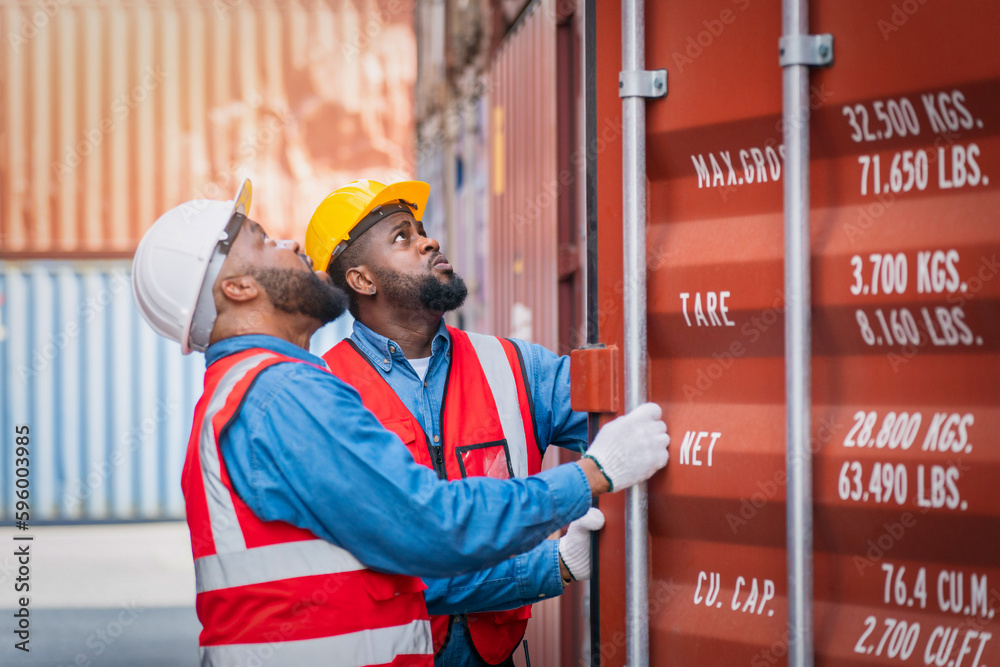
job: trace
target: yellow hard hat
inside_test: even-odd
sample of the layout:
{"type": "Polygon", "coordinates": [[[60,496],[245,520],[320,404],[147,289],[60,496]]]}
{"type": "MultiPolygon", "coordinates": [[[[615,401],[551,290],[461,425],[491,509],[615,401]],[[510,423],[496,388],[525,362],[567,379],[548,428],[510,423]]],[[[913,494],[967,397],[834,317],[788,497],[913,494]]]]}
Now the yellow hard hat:
{"type": "Polygon", "coordinates": [[[421,220],[430,191],[430,184],[418,181],[400,181],[387,185],[371,180],[356,180],[336,189],[324,199],[313,214],[306,231],[305,240],[305,252],[312,259],[315,270],[326,270],[330,262],[363,233],[382,218],[372,213],[396,212],[391,208],[383,205],[394,203],[405,205],[417,221],[421,220]]]}

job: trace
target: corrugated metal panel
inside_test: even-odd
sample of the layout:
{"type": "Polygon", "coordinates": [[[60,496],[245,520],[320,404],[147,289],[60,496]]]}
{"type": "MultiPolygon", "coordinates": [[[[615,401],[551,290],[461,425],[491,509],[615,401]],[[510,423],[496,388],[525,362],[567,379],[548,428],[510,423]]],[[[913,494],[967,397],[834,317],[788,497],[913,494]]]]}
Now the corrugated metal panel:
{"type": "Polygon", "coordinates": [[[490,69],[490,126],[492,161],[490,214],[491,264],[488,300],[493,307],[493,332],[531,340],[554,350],[558,349],[557,195],[559,186],[556,153],[556,35],[555,15],[551,0],[540,0],[533,5],[497,51],[490,69]]]}
{"type": "MultiPolygon", "coordinates": [[[[811,2],[811,32],[835,34],[835,64],[813,73],[811,139],[815,636],[816,664],[990,665],[1000,661],[1000,492],[1000,447],[996,417],[1000,388],[996,210],[1000,204],[1000,60],[982,55],[995,52],[996,7],[984,3],[811,2]]],[[[650,226],[647,234],[650,397],[663,405],[674,443],[668,472],[650,482],[650,664],[785,664],[788,649],[785,529],[781,75],[775,50],[781,24],[779,3],[713,1],[646,3],[647,66],[670,68],[670,96],[648,105],[647,128],[650,226]]],[[[617,94],[621,28],[618,4],[598,3],[597,43],[601,339],[621,346],[621,103],[617,94]]],[[[622,498],[601,500],[609,520],[601,542],[601,649],[604,666],[625,664],[622,498]]]]}
{"type": "Polygon", "coordinates": [[[995,281],[1000,238],[996,212],[1000,199],[1000,58],[979,57],[996,46],[997,7],[972,4],[941,7],[904,5],[824,2],[815,9],[815,21],[833,34],[852,32],[853,47],[882,64],[874,77],[865,58],[848,55],[817,79],[814,98],[824,97],[812,124],[814,184],[815,326],[814,339],[814,437],[824,445],[815,468],[816,508],[816,592],[816,650],[830,662],[852,660],[858,653],[893,657],[895,641],[878,650],[890,619],[898,620],[896,632],[917,638],[909,664],[926,664],[929,651],[945,663],[986,665],[1000,662],[1000,497],[1000,429],[996,418],[1000,400],[1000,286],[995,281]],[[871,276],[876,263],[889,256],[898,276],[907,275],[906,286],[880,278],[877,290],[871,276]],[[847,107],[864,120],[858,105],[870,115],[870,140],[854,141],[847,107]],[[873,161],[868,176],[882,179],[881,196],[861,186],[865,157],[873,161]],[[879,204],[886,209],[879,222],[859,220],[859,210],[879,204]],[[946,257],[947,281],[938,282],[937,253],[946,257]],[[864,488],[858,500],[855,486],[857,468],[862,470],[864,488]],[[920,324],[911,345],[908,316],[920,324]],[[911,182],[906,173],[912,155],[918,171],[911,182]],[[868,292],[854,280],[858,261],[868,292]],[[866,448],[864,419],[874,420],[866,448]],[[862,639],[871,620],[879,630],[862,639]],[[876,177],[874,155],[885,165],[876,177]],[[868,23],[878,30],[858,30],[868,23]],[[883,316],[890,334],[879,323],[883,316]]]}
{"type": "Polygon", "coordinates": [[[487,133],[488,100],[481,97],[460,101],[457,109],[458,129],[456,140],[456,172],[453,234],[454,246],[445,249],[469,287],[469,295],[461,310],[463,328],[484,333],[492,331],[490,322],[491,308],[487,296],[487,279],[491,262],[489,240],[489,171],[487,133]]]}
{"type": "MultiPolygon", "coordinates": [[[[449,194],[445,178],[446,142],[439,132],[431,130],[429,138],[421,142],[421,148],[418,154],[417,171],[417,178],[430,184],[430,192],[427,205],[422,220],[427,231],[433,235],[442,245],[446,254],[450,250],[447,246],[447,230],[449,222],[445,214],[447,209],[446,200],[449,194]]],[[[434,122],[436,130],[438,123],[434,122]]]]}
{"type": "Polygon", "coordinates": [[[562,617],[560,599],[557,598],[543,601],[532,606],[532,617],[528,625],[524,638],[527,643],[529,663],[524,657],[524,646],[515,651],[513,662],[516,667],[531,667],[531,665],[558,665],[562,664],[559,642],[562,624],[562,617]]]}
{"type": "MultiPolygon", "coordinates": [[[[485,290],[486,301],[492,312],[490,318],[491,334],[526,339],[558,351],[559,332],[557,244],[558,240],[558,188],[556,148],[556,31],[555,14],[551,0],[540,0],[534,3],[511,31],[493,57],[488,78],[490,178],[489,189],[489,254],[485,290]]],[[[533,606],[533,617],[526,634],[533,664],[554,665],[561,664],[561,611],[558,599],[533,606]]],[[[546,468],[559,462],[557,448],[551,448],[545,460],[546,468]]]]}
{"type": "Polygon", "coordinates": [[[441,243],[442,249],[467,284],[469,294],[460,311],[447,316],[449,323],[464,329],[484,333],[492,333],[492,309],[488,299],[487,287],[491,258],[489,244],[489,175],[486,121],[489,105],[485,97],[470,97],[457,99],[445,111],[422,120],[416,177],[431,184],[430,197],[422,220],[429,234],[441,243]]]}
{"type": "MultiPolygon", "coordinates": [[[[14,495],[14,425],[30,426],[31,514],[33,520],[74,520],[183,518],[184,506],[179,482],[195,403],[201,393],[205,357],[199,354],[181,356],[179,346],[155,334],[141,318],[132,300],[128,261],[33,261],[0,263],[0,375],[3,379],[0,405],[0,505],[0,520],[12,520],[14,495]]],[[[313,340],[313,352],[324,352],[351,330],[348,315],[323,329],[313,340]]]]}
{"type": "Polygon", "coordinates": [[[0,0],[0,31],[5,37],[5,56],[0,62],[0,252],[4,257],[68,254],[127,255],[158,214],[182,201],[198,197],[231,198],[244,176],[256,180],[255,214],[275,237],[301,238],[314,207],[335,186],[358,177],[388,178],[413,174],[413,89],[416,73],[413,4],[387,0],[358,3],[347,0],[207,0],[37,1],[0,0]]]}

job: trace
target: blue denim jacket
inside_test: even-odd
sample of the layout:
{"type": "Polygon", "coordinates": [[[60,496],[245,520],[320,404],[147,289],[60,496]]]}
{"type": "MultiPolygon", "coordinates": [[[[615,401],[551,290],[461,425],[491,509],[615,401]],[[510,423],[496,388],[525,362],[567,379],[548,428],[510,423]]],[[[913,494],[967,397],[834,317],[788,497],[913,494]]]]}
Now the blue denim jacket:
{"type": "MultiPolygon", "coordinates": [[[[559,568],[557,541],[547,540],[534,549],[486,570],[447,579],[424,579],[429,588],[425,593],[429,610],[433,614],[455,614],[486,610],[499,610],[515,608],[561,594],[563,589],[559,568]]],[[[425,378],[422,382],[395,342],[376,333],[356,320],[351,338],[381,372],[388,383],[421,424],[432,443],[439,431],[439,421],[448,372],[451,341],[443,320],[432,342],[432,354],[425,378]]],[[[582,452],[587,446],[586,414],[574,412],[570,406],[569,359],[555,354],[541,346],[514,339],[524,359],[534,407],[539,439],[543,449],[552,444],[582,452]]],[[[471,656],[461,628],[453,628],[453,639],[435,664],[453,667],[478,664],[471,656]]]]}
{"type": "MultiPolygon", "coordinates": [[[[481,477],[452,483],[439,480],[433,471],[414,462],[397,436],[385,430],[363,405],[358,392],[321,368],[299,363],[279,363],[261,372],[247,393],[237,414],[221,434],[220,447],[234,490],[260,519],[286,521],[346,549],[367,566],[380,571],[426,577],[442,577],[483,568],[504,561],[510,555],[536,546],[555,530],[585,513],[591,503],[589,485],[580,466],[563,466],[513,483],[481,477]],[[499,522],[483,519],[503,505],[508,520],[499,522]]],[[[212,345],[205,354],[208,364],[248,348],[265,348],[324,368],[323,360],[286,341],[269,336],[253,335],[230,338],[212,345]]]]}

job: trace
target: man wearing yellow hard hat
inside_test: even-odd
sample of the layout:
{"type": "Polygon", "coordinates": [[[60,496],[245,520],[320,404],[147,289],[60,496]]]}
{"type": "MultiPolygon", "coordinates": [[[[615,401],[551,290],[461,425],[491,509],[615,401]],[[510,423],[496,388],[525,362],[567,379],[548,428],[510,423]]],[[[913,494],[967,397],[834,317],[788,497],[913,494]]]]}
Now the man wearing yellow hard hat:
{"type": "MultiPolygon", "coordinates": [[[[306,232],[305,249],[318,270],[326,269],[335,284],[347,292],[355,321],[352,336],[323,355],[334,374],[357,387],[365,404],[386,427],[398,434],[416,461],[435,470],[440,478],[454,480],[483,475],[505,479],[536,474],[548,444],[583,451],[587,445],[586,415],[570,408],[569,361],[538,345],[466,332],[444,325],[443,313],[460,307],[467,293],[466,286],[421,223],[431,187],[420,181],[403,181],[387,185],[360,179],[331,192],[314,212],[306,232]]],[[[590,533],[604,526],[601,511],[594,509],[571,525],[567,534],[487,570],[445,580],[425,579],[437,667],[510,665],[526,629],[531,603],[560,594],[571,580],[590,577],[590,533]]],[[[478,524],[474,529],[490,533],[506,518],[499,511],[493,523],[478,524]]],[[[641,408],[658,421],[660,407],[650,404],[641,408]]]]}
{"type": "Polygon", "coordinates": [[[136,252],[132,270],[133,295],[143,317],[157,333],[180,344],[182,352],[201,351],[206,356],[205,392],[197,404],[182,479],[195,568],[197,613],[204,627],[199,639],[203,667],[270,665],[285,667],[431,666],[434,646],[420,576],[448,576],[492,565],[540,542],[549,532],[586,512],[594,495],[643,481],[666,462],[666,435],[663,423],[635,411],[607,425],[592,448],[593,459],[558,467],[526,480],[500,481],[479,478],[448,484],[411,459],[397,437],[382,427],[351,387],[332,375],[307,349],[313,332],[342,313],[347,301],[325,274],[315,272],[297,243],[271,240],[261,225],[249,218],[249,180],[233,201],[194,200],[168,210],[146,232],[136,252]],[[508,518],[486,532],[497,512],[508,518]]]}

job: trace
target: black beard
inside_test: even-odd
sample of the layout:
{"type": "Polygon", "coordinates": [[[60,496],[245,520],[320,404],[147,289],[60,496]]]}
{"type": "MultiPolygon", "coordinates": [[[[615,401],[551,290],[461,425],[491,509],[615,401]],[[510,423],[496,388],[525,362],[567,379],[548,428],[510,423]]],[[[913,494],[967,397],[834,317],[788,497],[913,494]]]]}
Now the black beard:
{"type": "Polygon", "coordinates": [[[291,314],[302,314],[318,320],[323,324],[333,321],[344,313],[348,304],[348,298],[345,292],[333,285],[325,282],[312,272],[308,273],[291,269],[272,269],[254,269],[251,274],[263,288],[276,309],[291,314]]]}
{"type": "Polygon", "coordinates": [[[435,312],[447,312],[460,308],[467,296],[468,290],[464,281],[459,275],[452,273],[450,281],[443,283],[434,274],[415,279],[409,278],[394,270],[382,267],[371,267],[380,284],[380,289],[390,304],[410,310],[423,309],[435,312]]]}

